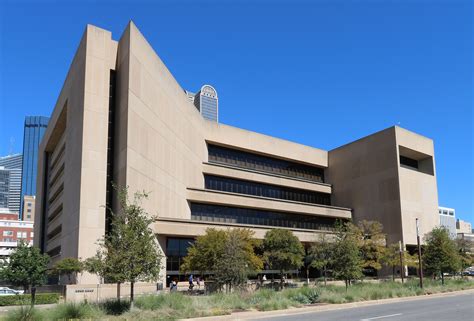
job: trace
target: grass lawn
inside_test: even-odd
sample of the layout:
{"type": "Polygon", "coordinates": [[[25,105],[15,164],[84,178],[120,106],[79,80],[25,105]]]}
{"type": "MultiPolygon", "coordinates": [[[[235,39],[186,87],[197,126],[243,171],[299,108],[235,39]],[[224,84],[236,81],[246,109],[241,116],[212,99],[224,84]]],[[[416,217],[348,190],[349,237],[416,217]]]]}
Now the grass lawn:
{"type": "Polygon", "coordinates": [[[205,296],[191,296],[179,293],[143,296],[137,298],[134,309],[129,310],[128,302],[123,300],[119,303],[115,301],[110,301],[99,304],[60,304],[54,308],[43,310],[16,309],[10,312],[3,320],[15,321],[20,320],[28,321],[49,320],[109,320],[113,321],[124,320],[140,321],[145,320],[174,320],[184,318],[230,314],[234,311],[253,310],[266,311],[283,309],[317,303],[342,303],[421,295],[474,288],[474,281],[460,280],[447,280],[444,286],[438,281],[426,280],[424,290],[419,289],[417,280],[412,280],[403,284],[395,282],[369,283],[362,282],[350,286],[346,293],[345,286],[337,286],[333,285],[292,289],[286,289],[282,291],[266,290],[260,290],[253,293],[239,293],[225,294],[221,293],[205,296]]]}

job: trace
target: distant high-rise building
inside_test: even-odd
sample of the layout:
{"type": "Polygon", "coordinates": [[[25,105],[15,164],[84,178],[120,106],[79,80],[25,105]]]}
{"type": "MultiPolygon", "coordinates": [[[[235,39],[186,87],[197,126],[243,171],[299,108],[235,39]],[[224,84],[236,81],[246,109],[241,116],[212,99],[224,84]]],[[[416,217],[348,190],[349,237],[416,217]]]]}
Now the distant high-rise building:
{"type": "Polygon", "coordinates": [[[14,155],[9,155],[4,157],[0,157],[0,168],[2,172],[0,175],[0,179],[3,178],[3,183],[0,183],[3,189],[8,185],[7,202],[7,207],[9,211],[19,213],[20,208],[21,188],[22,154],[16,154],[14,155]],[[7,182],[5,179],[8,177],[7,182]],[[9,174],[5,174],[6,171],[9,174]]]}
{"type": "Polygon", "coordinates": [[[49,117],[37,116],[28,116],[25,118],[24,129],[22,173],[21,186],[21,210],[19,214],[21,220],[23,217],[23,199],[25,195],[36,196],[36,180],[37,174],[38,152],[38,148],[49,121],[49,117]]]}
{"type": "Polygon", "coordinates": [[[23,205],[22,203],[23,208],[23,212],[24,214],[22,220],[27,221],[34,221],[35,211],[35,196],[25,195],[24,194],[23,201],[23,205]]]}
{"type": "Polygon", "coordinates": [[[10,180],[10,172],[9,170],[4,168],[5,167],[0,167],[0,208],[7,209],[8,207],[8,199],[10,180]]]}
{"type": "MultiPolygon", "coordinates": [[[[208,85],[204,85],[199,92],[195,94],[193,101],[194,104],[204,118],[213,121],[218,122],[218,96],[216,90],[212,86],[208,85]]],[[[190,97],[189,92],[185,92],[188,94],[188,98],[190,97]]]]}
{"type": "Polygon", "coordinates": [[[440,226],[441,226],[445,227],[448,231],[452,239],[455,239],[457,235],[456,228],[456,224],[455,209],[451,208],[441,207],[440,206],[438,210],[440,221],[440,226]]]}

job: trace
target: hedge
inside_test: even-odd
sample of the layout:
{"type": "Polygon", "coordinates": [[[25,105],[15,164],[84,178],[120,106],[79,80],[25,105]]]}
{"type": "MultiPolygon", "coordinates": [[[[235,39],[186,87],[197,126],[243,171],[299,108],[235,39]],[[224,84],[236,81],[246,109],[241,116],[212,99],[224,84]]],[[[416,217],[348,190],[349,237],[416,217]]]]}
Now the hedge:
{"type": "MultiPolygon", "coordinates": [[[[25,295],[18,295],[0,296],[0,306],[20,305],[27,304],[31,303],[31,297],[30,293],[25,295]]],[[[59,302],[60,295],[57,293],[38,293],[35,297],[35,304],[53,304],[59,302]]]]}

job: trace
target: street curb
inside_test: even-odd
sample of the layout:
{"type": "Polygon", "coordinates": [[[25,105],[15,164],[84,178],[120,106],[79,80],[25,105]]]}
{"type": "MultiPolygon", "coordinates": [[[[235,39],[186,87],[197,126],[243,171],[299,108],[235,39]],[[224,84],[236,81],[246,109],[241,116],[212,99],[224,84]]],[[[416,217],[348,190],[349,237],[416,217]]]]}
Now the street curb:
{"type": "Polygon", "coordinates": [[[469,290],[464,290],[440,293],[398,298],[393,298],[377,300],[365,301],[337,304],[323,304],[315,306],[307,306],[299,308],[293,308],[281,310],[265,311],[254,311],[256,310],[241,312],[235,312],[229,315],[215,316],[204,317],[188,319],[181,319],[179,320],[208,321],[225,321],[252,320],[274,316],[288,316],[316,312],[340,310],[351,308],[361,307],[391,303],[395,303],[409,301],[422,300],[439,297],[447,297],[462,294],[474,294],[474,289],[467,289],[469,290]]]}

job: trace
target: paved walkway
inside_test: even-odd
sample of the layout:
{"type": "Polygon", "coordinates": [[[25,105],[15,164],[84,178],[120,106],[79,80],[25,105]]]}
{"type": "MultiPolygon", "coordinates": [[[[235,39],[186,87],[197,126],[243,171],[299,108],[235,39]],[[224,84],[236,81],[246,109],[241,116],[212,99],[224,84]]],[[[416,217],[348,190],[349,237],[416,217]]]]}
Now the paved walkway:
{"type": "MultiPolygon", "coordinates": [[[[18,309],[22,306],[16,305],[14,306],[0,306],[0,314],[5,314],[9,311],[16,309],[18,309]]],[[[40,305],[35,305],[35,308],[41,309],[52,308],[56,306],[56,304],[38,304],[40,305]]],[[[29,305],[25,305],[25,307],[29,307],[29,305]]]]}

